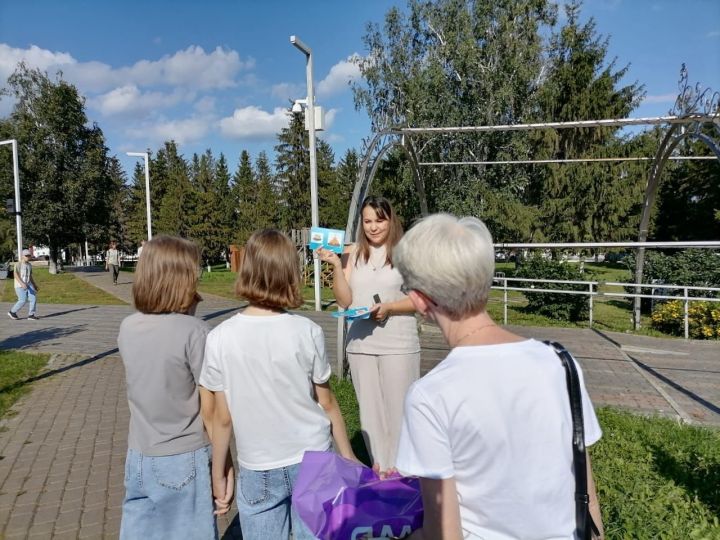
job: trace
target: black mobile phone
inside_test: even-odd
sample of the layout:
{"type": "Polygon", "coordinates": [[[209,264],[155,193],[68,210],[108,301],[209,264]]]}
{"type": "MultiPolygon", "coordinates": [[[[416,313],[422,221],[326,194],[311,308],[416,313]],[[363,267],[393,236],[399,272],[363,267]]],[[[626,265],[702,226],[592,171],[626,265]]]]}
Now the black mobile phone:
{"type": "MultiPolygon", "coordinates": [[[[374,294],[373,296],[373,300],[376,304],[380,304],[381,300],[379,294],[374,294]]],[[[380,320],[376,320],[377,323],[381,326],[385,324],[388,318],[388,316],[387,316],[380,320]]]]}

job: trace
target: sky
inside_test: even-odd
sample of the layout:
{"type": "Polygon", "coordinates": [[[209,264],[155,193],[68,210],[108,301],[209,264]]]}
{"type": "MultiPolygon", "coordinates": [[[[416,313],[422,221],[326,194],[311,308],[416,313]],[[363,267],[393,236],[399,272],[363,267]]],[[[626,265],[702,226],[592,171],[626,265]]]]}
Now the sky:
{"type": "MultiPolygon", "coordinates": [[[[292,100],[306,97],[305,57],[288,39],[295,34],[313,50],[316,103],[325,109],[327,129],[320,135],[331,145],[338,161],[349,148],[361,149],[363,139],[371,135],[367,113],[355,110],[348,82],[360,77],[352,57],[367,54],[362,39],[368,22],[380,23],[392,5],[405,8],[405,0],[307,0],[303,3],[275,0],[81,0],[0,0],[0,85],[4,84],[20,59],[53,75],[58,70],[85,95],[87,117],[102,128],[109,147],[130,174],[136,161],[124,153],[158,149],[165,140],[174,139],[187,159],[210,148],[217,157],[222,151],[234,172],[241,150],[248,150],[253,158],[264,149],[273,161],[277,134],[288,122],[285,112],[292,100]]],[[[631,65],[623,83],[644,83],[647,96],[632,117],[667,115],[675,100],[681,64],[686,63],[691,81],[720,91],[720,0],[586,0],[582,12],[582,21],[594,16],[599,34],[609,37],[609,59],[616,58],[618,67],[631,65]]],[[[13,103],[5,97],[0,102],[0,116],[7,116],[13,103]]]]}

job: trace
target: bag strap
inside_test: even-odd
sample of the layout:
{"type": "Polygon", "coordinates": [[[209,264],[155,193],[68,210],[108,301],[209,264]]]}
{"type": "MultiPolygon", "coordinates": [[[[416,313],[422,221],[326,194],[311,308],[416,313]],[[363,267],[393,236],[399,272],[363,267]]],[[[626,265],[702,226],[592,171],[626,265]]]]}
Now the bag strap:
{"type": "Polygon", "coordinates": [[[599,537],[599,532],[589,513],[589,503],[587,469],[581,389],[578,374],[573,357],[562,345],[556,342],[543,341],[554,349],[562,363],[566,373],[566,381],[568,390],[573,427],[573,460],[576,485],[575,493],[576,511],[576,536],[582,540],[590,540],[594,531],[599,537]]]}

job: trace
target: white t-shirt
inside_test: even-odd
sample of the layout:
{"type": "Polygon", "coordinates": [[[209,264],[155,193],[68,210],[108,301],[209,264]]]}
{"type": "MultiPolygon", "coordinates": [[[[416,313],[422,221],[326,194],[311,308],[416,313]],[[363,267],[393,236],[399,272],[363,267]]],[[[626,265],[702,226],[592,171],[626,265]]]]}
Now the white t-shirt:
{"type": "Polygon", "coordinates": [[[322,328],[307,318],[297,315],[284,313],[271,316],[252,316],[237,314],[211,331],[206,340],[205,361],[199,383],[211,391],[224,391],[232,419],[236,442],[238,462],[242,467],[253,470],[267,470],[299,463],[307,450],[326,451],[331,445],[330,421],[321,406],[315,401],[313,383],[324,383],[330,378],[331,370],[325,351],[325,342],[322,328]]]}
{"type": "MultiPolygon", "coordinates": [[[[464,538],[489,540],[532,539],[574,539],[575,514],[572,436],[572,423],[565,371],[560,360],[552,348],[533,339],[522,342],[483,346],[457,347],[438,366],[412,386],[408,393],[396,465],[403,474],[439,479],[455,478],[464,538]]],[[[578,365],[582,396],[586,446],[595,443],[602,435],[578,365]]]]}

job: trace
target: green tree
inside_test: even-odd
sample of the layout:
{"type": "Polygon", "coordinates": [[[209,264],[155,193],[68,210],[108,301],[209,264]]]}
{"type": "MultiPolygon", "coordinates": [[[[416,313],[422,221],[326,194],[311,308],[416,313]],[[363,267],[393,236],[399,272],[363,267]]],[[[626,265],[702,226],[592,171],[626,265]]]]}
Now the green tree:
{"type": "MultiPolygon", "coordinates": [[[[576,1],[565,6],[568,21],[551,36],[548,53],[549,67],[547,77],[538,93],[538,116],[542,121],[571,121],[626,117],[639,103],[644,93],[642,87],[636,83],[620,87],[620,80],[627,74],[628,66],[615,70],[615,60],[607,62],[608,40],[597,34],[593,18],[583,25],[579,21],[581,3],[576,1]]],[[[626,239],[630,231],[621,225],[628,223],[629,215],[635,215],[640,202],[643,179],[639,176],[627,176],[627,166],[602,163],[583,163],[575,165],[561,164],[537,170],[534,194],[541,196],[536,202],[541,206],[543,234],[549,239],[570,241],[611,240],[626,239]]],[[[535,135],[537,158],[542,159],[563,159],[617,157],[626,155],[638,145],[628,145],[620,138],[616,127],[546,130],[535,135]]]]}
{"type": "Polygon", "coordinates": [[[108,153],[102,132],[97,125],[88,126],[83,100],[75,87],[59,77],[54,81],[41,71],[31,69],[21,63],[8,79],[6,92],[12,93],[16,101],[8,121],[13,137],[18,140],[23,194],[24,232],[29,243],[49,245],[52,261],[57,260],[60,248],[83,242],[88,231],[96,227],[107,227],[109,223],[110,203],[114,185],[108,171],[108,153]]]}
{"type": "Polygon", "coordinates": [[[251,160],[248,152],[244,149],[241,153],[237,169],[234,174],[231,181],[231,196],[234,207],[233,226],[233,241],[235,244],[244,245],[254,230],[256,226],[255,222],[257,205],[256,200],[256,188],[251,160]]]}
{"type": "MultiPolygon", "coordinates": [[[[683,161],[675,163],[668,163],[659,185],[657,210],[655,216],[652,237],[660,241],[683,240],[710,240],[720,238],[720,160],[709,161],[683,161]]],[[[684,156],[694,156],[713,155],[708,147],[700,141],[687,139],[679,146],[680,154],[684,156]]],[[[706,127],[706,135],[713,137],[711,129],[706,127]]]]}
{"type": "Polygon", "coordinates": [[[278,143],[275,147],[276,155],[275,168],[281,190],[282,208],[281,218],[283,227],[287,229],[301,229],[310,225],[310,190],[309,147],[308,136],[304,128],[303,114],[290,115],[290,122],[288,128],[283,128],[278,136],[278,143]]]}
{"type": "Polygon", "coordinates": [[[158,203],[153,211],[154,226],[158,233],[174,234],[184,237],[189,235],[194,203],[193,192],[189,177],[188,165],[184,158],[179,154],[176,143],[172,140],[164,143],[164,148],[158,151],[158,157],[157,161],[167,187],[162,199],[158,203]]]}
{"type": "MultiPolygon", "coordinates": [[[[369,25],[364,40],[369,53],[360,63],[363,82],[354,86],[355,106],[368,110],[374,130],[395,126],[427,127],[521,123],[534,112],[535,96],[542,77],[542,31],[554,22],[555,7],[547,0],[507,0],[492,2],[463,0],[415,1],[409,3],[407,16],[394,7],[385,16],[384,26],[369,25]]],[[[488,167],[478,166],[423,168],[423,179],[431,211],[444,210],[483,216],[493,231],[503,231],[499,238],[523,239],[530,236],[531,211],[522,203],[527,199],[530,180],[528,170],[515,167],[488,167]],[[507,208],[514,212],[512,219],[507,219],[507,208]]],[[[425,161],[484,161],[527,157],[530,147],[527,134],[515,132],[496,133],[482,135],[422,136],[413,138],[425,161]]]]}
{"type": "Polygon", "coordinates": [[[254,230],[269,228],[280,228],[280,207],[278,203],[278,194],[266,152],[260,152],[256,160],[255,169],[255,184],[256,188],[255,205],[255,210],[253,224],[254,230]]]}
{"type": "MultiPolygon", "coordinates": [[[[326,221],[330,227],[344,229],[346,228],[350,202],[355,184],[358,178],[359,168],[359,161],[357,152],[353,149],[348,149],[336,168],[332,188],[331,195],[326,203],[327,207],[326,212],[326,221]]],[[[323,207],[321,207],[321,221],[323,218],[323,207]]]]}
{"type": "Polygon", "coordinates": [[[222,228],[224,217],[221,197],[218,192],[215,177],[217,163],[209,148],[202,156],[193,155],[191,167],[191,182],[193,189],[193,200],[189,234],[203,249],[203,257],[206,262],[218,260],[227,243],[227,238],[222,228]]]}

